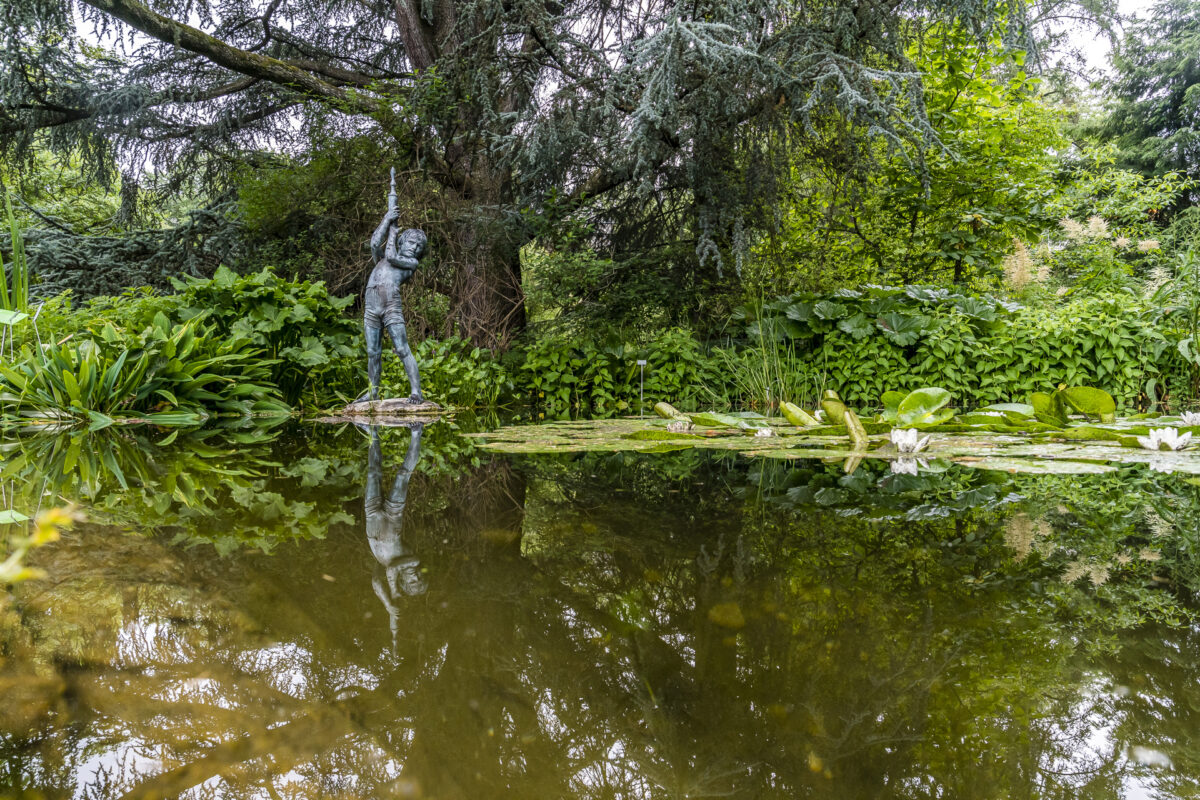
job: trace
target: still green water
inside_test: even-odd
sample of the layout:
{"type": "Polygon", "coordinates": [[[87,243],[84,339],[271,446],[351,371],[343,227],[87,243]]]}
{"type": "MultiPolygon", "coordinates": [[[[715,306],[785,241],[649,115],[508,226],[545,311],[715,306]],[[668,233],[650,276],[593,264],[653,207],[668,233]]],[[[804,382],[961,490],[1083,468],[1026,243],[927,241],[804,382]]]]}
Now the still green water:
{"type": "Polygon", "coordinates": [[[72,499],[90,520],[29,557],[48,577],[14,586],[0,610],[0,796],[27,798],[949,798],[1182,797],[1200,793],[1200,634],[1189,605],[1199,583],[1200,491],[1188,478],[1129,465],[1109,475],[1025,476],[921,467],[916,475],[892,474],[887,463],[861,464],[848,476],[840,462],[762,462],[716,452],[509,457],[481,453],[444,421],[422,432],[303,426],[166,435],[123,431],[9,441],[5,451],[5,500],[24,510],[72,499]]]}

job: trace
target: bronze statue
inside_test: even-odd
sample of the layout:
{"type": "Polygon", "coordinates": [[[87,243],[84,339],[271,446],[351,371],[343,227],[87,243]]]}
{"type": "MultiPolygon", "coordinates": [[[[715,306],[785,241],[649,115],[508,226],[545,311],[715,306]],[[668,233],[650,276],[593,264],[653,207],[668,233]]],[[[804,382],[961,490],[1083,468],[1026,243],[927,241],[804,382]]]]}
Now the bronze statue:
{"type": "Polygon", "coordinates": [[[386,330],[396,354],[401,358],[410,386],[410,395],[405,402],[415,405],[427,403],[421,391],[418,366],[409,346],[404,318],[401,307],[400,286],[411,278],[427,248],[427,236],[416,228],[399,229],[394,167],[391,173],[391,188],[388,198],[388,210],[371,238],[371,253],[376,262],[366,288],[364,321],[368,360],[369,391],[358,399],[378,400],[381,375],[383,334],[386,330]]]}

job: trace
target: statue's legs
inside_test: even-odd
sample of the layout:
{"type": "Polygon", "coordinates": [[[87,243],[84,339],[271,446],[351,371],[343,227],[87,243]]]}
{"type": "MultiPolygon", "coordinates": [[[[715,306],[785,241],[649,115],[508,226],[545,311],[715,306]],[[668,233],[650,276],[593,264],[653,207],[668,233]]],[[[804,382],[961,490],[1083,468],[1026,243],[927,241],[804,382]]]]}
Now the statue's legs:
{"type": "Polygon", "coordinates": [[[410,386],[410,400],[415,403],[425,402],[421,390],[418,366],[409,346],[406,333],[406,327],[402,321],[395,321],[388,324],[388,332],[391,339],[395,353],[401,358],[410,386]]]}
{"type": "Polygon", "coordinates": [[[368,317],[365,321],[365,334],[368,360],[369,396],[370,400],[374,401],[379,399],[379,388],[381,380],[382,364],[382,327],[380,323],[368,317]]]}

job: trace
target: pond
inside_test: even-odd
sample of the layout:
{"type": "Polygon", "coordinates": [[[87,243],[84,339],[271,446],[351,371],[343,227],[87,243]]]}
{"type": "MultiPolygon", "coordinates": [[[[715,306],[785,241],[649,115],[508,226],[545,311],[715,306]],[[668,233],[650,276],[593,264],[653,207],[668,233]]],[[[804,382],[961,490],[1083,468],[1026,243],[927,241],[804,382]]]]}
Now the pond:
{"type": "Polygon", "coordinates": [[[1199,581],[1200,488],[1193,477],[1126,463],[1102,474],[1018,474],[945,465],[908,474],[882,461],[756,459],[734,451],[492,453],[444,420],[418,430],[299,424],[164,434],[132,429],[10,439],[5,444],[5,500],[18,509],[76,501],[89,519],[27,559],[47,576],[14,586],[0,614],[0,796],[23,798],[687,798],[1179,797],[1200,789],[1200,637],[1191,602],[1199,581]]]}

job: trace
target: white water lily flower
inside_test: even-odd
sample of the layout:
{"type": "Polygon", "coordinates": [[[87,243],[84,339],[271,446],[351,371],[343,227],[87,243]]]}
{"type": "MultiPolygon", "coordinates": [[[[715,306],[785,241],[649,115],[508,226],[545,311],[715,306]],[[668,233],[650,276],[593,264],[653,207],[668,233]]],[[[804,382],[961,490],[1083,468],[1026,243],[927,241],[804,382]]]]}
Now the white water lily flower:
{"type": "Polygon", "coordinates": [[[667,432],[677,433],[690,431],[693,427],[693,424],[688,420],[676,420],[671,422],[667,423],[666,428],[667,432]]]}
{"type": "Polygon", "coordinates": [[[1175,428],[1150,429],[1148,437],[1137,437],[1137,441],[1143,448],[1154,451],[1165,449],[1175,451],[1182,450],[1190,444],[1192,435],[1189,431],[1181,435],[1175,428]]]}
{"type": "Polygon", "coordinates": [[[756,429],[754,435],[756,438],[767,437],[771,437],[776,435],[774,429],[767,427],[756,429]]]}
{"type": "Polygon", "coordinates": [[[919,439],[919,432],[915,429],[904,429],[894,428],[890,433],[890,440],[900,453],[914,453],[922,451],[928,444],[930,438],[928,435],[919,439]]]}
{"type": "Polygon", "coordinates": [[[1200,425],[1200,412],[1182,412],[1181,419],[1185,426],[1195,426],[1200,425]]]}

